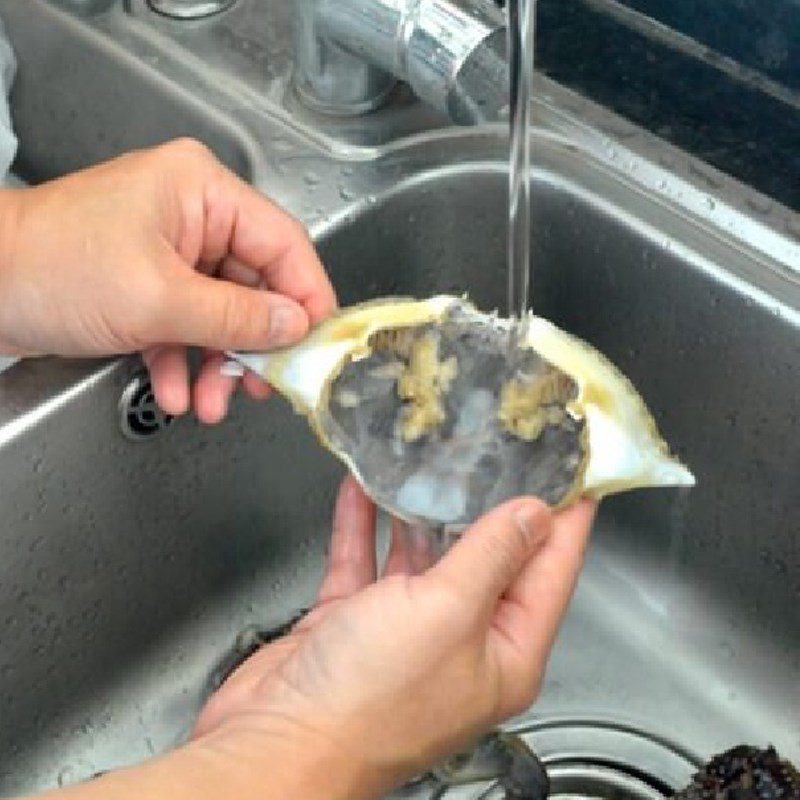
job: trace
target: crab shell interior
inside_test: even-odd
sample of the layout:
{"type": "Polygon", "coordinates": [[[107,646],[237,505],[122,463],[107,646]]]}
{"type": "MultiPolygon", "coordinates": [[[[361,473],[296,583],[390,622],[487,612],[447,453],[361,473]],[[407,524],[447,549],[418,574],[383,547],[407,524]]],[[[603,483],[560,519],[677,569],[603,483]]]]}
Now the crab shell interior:
{"type": "Polygon", "coordinates": [[[230,354],[235,362],[257,372],[291,401],[297,411],[306,415],[323,444],[345,462],[379,504],[411,522],[462,526],[504,498],[534,492],[554,506],[565,505],[583,495],[600,496],[633,488],[694,485],[694,476],[670,453],[644,403],[628,379],[598,351],[544,319],[530,315],[522,324],[481,313],[463,298],[439,296],[424,300],[386,298],[347,308],[320,324],[299,345],[269,354],[230,354]]]}

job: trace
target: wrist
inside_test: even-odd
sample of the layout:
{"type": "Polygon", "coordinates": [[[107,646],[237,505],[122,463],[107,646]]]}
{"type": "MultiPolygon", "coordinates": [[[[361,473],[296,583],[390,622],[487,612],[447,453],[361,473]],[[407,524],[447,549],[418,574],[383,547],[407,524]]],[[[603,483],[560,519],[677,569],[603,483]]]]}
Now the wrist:
{"type": "Polygon", "coordinates": [[[22,213],[21,214],[22,196],[25,189],[0,189],[0,274],[8,270],[14,262],[22,213]]]}
{"type": "Polygon", "coordinates": [[[307,800],[375,800],[394,788],[391,780],[368,769],[356,758],[310,732],[301,735],[276,729],[268,731],[255,719],[238,721],[235,731],[221,729],[161,757],[134,767],[112,772],[58,794],[59,800],[140,800],[152,797],[162,797],[171,800],[220,800],[226,798],[241,800],[284,800],[289,797],[307,800]]]}
{"type": "MultiPolygon", "coordinates": [[[[288,720],[268,720],[265,726],[263,719],[254,717],[252,721],[245,719],[237,721],[234,728],[223,727],[191,744],[184,750],[199,771],[216,776],[221,790],[235,784],[237,792],[228,794],[210,791],[208,797],[235,797],[239,800],[259,800],[295,797],[305,800],[373,800],[382,796],[394,787],[393,777],[373,768],[357,753],[342,747],[329,737],[288,720]]],[[[193,793],[193,800],[201,795],[193,793]]]]}
{"type": "Polygon", "coordinates": [[[14,189],[0,189],[0,355],[22,355],[20,349],[13,344],[14,338],[6,327],[10,315],[2,313],[2,306],[15,302],[12,273],[17,260],[17,254],[22,218],[22,196],[26,190],[14,189]]]}

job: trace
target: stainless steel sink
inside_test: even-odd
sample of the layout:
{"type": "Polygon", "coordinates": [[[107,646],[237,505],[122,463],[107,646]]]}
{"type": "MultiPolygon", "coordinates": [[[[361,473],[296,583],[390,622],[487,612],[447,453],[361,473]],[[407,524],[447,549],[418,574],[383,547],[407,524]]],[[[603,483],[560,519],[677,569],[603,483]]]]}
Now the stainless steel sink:
{"type": "MultiPolygon", "coordinates": [[[[696,762],[735,743],[772,744],[800,762],[800,249],[798,217],[546,81],[541,81],[534,134],[534,299],[539,312],[597,345],[628,373],[647,398],[666,435],[697,473],[700,485],[690,493],[640,492],[604,503],[585,573],[555,651],[541,700],[514,722],[546,758],[560,793],[612,797],[658,797],[686,781],[696,762]]],[[[339,467],[284,404],[237,401],[229,420],[211,430],[186,419],[167,425],[151,414],[144,391],[125,391],[141,372],[136,359],[113,362],[22,362],[0,376],[0,791],[10,795],[75,780],[158,752],[181,740],[198,706],[214,664],[245,625],[277,625],[310,600],[320,574],[339,467]]],[[[0,11],[20,49],[21,73],[15,104],[22,142],[21,173],[34,180],[180,133],[201,137],[231,165],[308,222],[344,303],[386,293],[468,292],[484,307],[501,306],[504,293],[505,143],[500,129],[453,130],[407,99],[349,127],[302,112],[279,91],[254,104],[250,69],[203,63],[210,30],[197,22],[177,33],[144,16],[136,3],[0,0],[0,11]]],[[[273,80],[279,83],[287,66],[276,53],[273,80]]],[[[264,1],[264,15],[281,5],[264,1]]]]}

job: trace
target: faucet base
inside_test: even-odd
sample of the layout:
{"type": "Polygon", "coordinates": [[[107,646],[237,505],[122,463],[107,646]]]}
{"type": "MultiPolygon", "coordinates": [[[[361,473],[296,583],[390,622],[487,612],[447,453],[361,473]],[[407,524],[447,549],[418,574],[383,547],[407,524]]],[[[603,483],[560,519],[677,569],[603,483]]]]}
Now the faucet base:
{"type": "Polygon", "coordinates": [[[313,112],[330,116],[343,117],[355,117],[370,113],[385,105],[396,89],[398,81],[378,71],[367,68],[369,72],[378,73],[374,75],[365,75],[360,82],[359,90],[354,91],[347,99],[333,98],[319,92],[317,84],[309,82],[307,76],[300,76],[296,70],[292,73],[292,88],[298,98],[306,108],[313,112]]]}
{"type": "Polygon", "coordinates": [[[397,83],[396,77],[381,67],[370,63],[352,50],[346,48],[330,36],[322,16],[317,14],[318,5],[315,0],[298,0],[295,9],[294,32],[296,63],[293,73],[293,83],[298,95],[308,107],[315,111],[335,116],[357,116],[376,109],[383,104],[397,83]]]}

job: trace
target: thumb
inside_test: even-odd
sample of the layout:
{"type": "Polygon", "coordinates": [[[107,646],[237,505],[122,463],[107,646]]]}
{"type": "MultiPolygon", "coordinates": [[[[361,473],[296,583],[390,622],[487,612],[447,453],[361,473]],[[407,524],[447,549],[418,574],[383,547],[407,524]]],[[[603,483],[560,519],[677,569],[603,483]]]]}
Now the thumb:
{"type": "Polygon", "coordinates": [[[504,593],[521,571],[531,556],[549,536],[552,522],[550,508],[540,501],[530,498],[509,501],[483,516],[470,527],[442,559],[428,572],[456,587],[467,602],[474,601],[478,608],[494,607],[495,602],[504,593]]]}
{"type": "Polygon", "coordinates": [[[175,285],[170,294],[160,332],[162,341],[220,349],[267,350],[289,345],[301,339],[308,332],[309,320],[307,313],[297,302],[286,296],[206,276],[200,273],[193,273],[175,285]]]}

